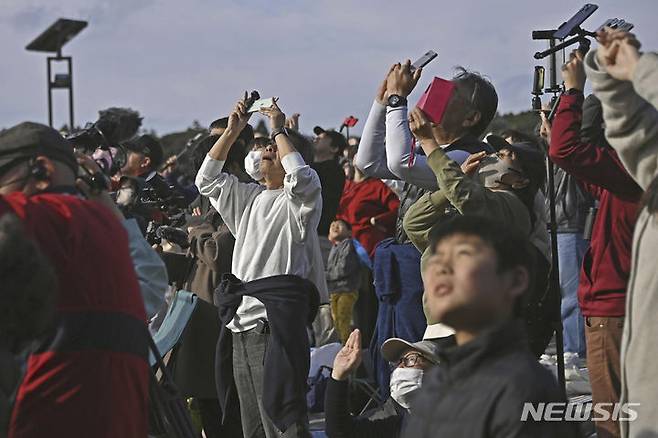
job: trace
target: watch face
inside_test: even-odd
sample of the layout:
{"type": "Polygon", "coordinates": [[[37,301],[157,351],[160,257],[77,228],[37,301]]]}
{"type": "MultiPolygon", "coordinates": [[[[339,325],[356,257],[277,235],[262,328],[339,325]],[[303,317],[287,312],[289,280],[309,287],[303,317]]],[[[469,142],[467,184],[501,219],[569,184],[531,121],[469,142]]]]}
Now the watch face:
{"type": "Polygon", "coordinates": [[[390,96],[389,97],[388,102],[390,106],[394,106],[398,105],[400,101],[400,97],[397,95],[392,95],[390,96]]]}

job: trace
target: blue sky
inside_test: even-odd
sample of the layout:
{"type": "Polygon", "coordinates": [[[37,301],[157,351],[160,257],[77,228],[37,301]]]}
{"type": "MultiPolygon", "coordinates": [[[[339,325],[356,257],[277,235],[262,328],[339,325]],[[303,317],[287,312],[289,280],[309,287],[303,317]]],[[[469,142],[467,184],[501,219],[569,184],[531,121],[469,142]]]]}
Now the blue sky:
{"type": "MultiPolygon", "coordinates": [[[[45,72],[45,54],[25,51],[24,46],[59,17],[86,19],[90,25],[63,49],[74,61],[76,124],[96,120],[97,110],[113,106],[130,106],[144,115],[144,127],[162,134],[184,129],[195,119],[205,124],[228,113],[244,89],[258,89],[263,96],[278,96],[285,113],[299,112],[302,131],[310,132],[315,124],[336,128],[345,116],[352,114],[361,119],[354,132],[361,130],[376,89],[391,63],[408,58],[413,59],[432,48],[440,55],[425,71],[418,88],[423,90],[433,75],[449,77],[457,64],[487,74],[499,92],[501,112],[520,111],[529,108],[534,52],[543,49],[545,43],[530,40],[531,30],[556,27],[576,12],[584,3],[562,0],[543,3],[518,0],[463,0],[448,2],[440,0],[377,1],[315,0],[58,0],[4,0],[0,13],[0,127],[8,127],[26,119],[47,123],[45,72]]],[[[635,31],[646,50],[658,50],[658,34],[655,30],[658,13],[658,0],[598,0],[599,10],[586,23],[591,30],[611,17],[622,17],[636,24],[635,31]]],[[[55,126],[67,122],[66,95],[60,91],[55,99],[55,126]]],[[[417,92],[409,100],[417,100],[417,92]]]]}

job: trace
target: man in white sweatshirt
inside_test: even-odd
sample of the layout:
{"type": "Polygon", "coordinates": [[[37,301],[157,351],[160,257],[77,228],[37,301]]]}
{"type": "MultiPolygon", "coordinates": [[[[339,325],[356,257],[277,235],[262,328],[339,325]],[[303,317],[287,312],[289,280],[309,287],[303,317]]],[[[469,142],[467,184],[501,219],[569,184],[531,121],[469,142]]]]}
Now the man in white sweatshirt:
{"type": "MultiPolygon", "coordinates": [[[[306,164],[289,139],[284,127],[285,116],[276,104],[262,111],[270,120],[273,142],[263,150],[260,166],[265,185],[240,183],[236,177],[221,171],[231,146],[251,117],[243,99],[237,105],[230,117],[227,128],[210,150],[196,177],[196,184],[201,195],[208,197],[212,205],[220,214],[236,240],[232,264],[232,273],[244,282],[285,274],[295,275],[313,281],[320,292],[321,302],[326,302],[327,296],[323,263],[316,231],[322,211],[321,184],[316,172],[306,164]]],[[[233,369],[240,405],[244,437],[309,436],[307,426],[302,424],[289,428],[283,435],[272,423],[263,409],[263,364],[268,336],[266,308],[259,300],[245,295],[234,319],[227,326],[233,333],[233,369]]]]}

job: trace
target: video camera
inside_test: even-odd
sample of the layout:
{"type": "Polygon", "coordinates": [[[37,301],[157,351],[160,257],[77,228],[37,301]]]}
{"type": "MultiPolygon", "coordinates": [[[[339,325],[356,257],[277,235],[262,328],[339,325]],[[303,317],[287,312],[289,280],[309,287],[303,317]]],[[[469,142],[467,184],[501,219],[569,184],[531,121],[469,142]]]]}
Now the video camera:
{"type": "Polygon", "coordinates": [[[154,174],[149,180],[125,176],[121,178],[118,189],[115,193],[115,201],[123,213],[128,217],[135,217],[140,222],[149,242],[153,244],[159,242],[154,228],[149,236],[148,230],[151,225],[158,226],[162,225],[181,226],[185,221],[184,209],[187,208],[187,202],[183,194],[178,191],[174,186],[170,185],[158,175],[154,174]]]}
{"type": "Polygon", "coordinates": [[[86,124],[84,128],[67,136],[67,140],[73,143],[74,147],[93,157],[106,175],[110,176],[114,174],[125,164],[127,157],[126,150],[119,144],[135,135],[141,125],[142,119],[137,111],[126,108],[112,108],[99,111],[99,119],[95,122],[86,124]]]}

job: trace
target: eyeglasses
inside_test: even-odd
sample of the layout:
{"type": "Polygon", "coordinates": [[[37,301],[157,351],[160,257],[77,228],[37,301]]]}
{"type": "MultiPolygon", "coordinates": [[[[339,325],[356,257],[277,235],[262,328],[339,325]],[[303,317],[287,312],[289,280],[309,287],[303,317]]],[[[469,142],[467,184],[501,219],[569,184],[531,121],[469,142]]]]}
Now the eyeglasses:
{"type": "Polygon", "coordinates": [[[391,363],[394,367],[398,367],[403,364],[405,368],[410,368],[416,366],[417,364],[421,364],[427,362],[427,360],[422,354],[415,352],[410,352],[399,359],[397,363],[391,363]]]}

